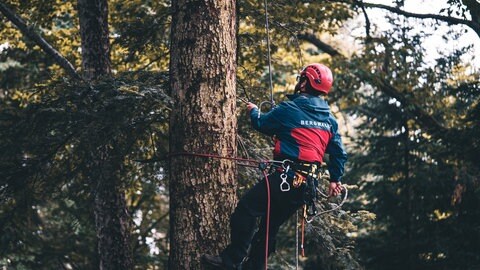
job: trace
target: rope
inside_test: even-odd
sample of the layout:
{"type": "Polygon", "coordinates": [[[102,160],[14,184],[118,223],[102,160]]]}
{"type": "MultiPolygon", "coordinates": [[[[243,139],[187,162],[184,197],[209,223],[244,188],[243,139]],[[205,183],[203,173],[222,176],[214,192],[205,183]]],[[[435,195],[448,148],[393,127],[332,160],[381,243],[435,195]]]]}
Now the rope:
{"type": "Polygon", "coordinates": [[[267,37],[267,49],[268,67],[269,77],[270,97],[270,102],[272,105],[272,109],[275,103],[273,97],[273,87],[271,67],[271,61],[270,42],[269,28],[268,9],[268,5],[267,0],[264,0],[265,15],[265,19],[266,23],[265,25],[267,37]]]}
{"type": "MultiPolygon", "coordinates": [[[[257,161],[257,160],[244,158],[224,156],[213,154],[186,152],[177,152],[169,155],[170,157],[179,156],[191,156],[232,160],[237,161],[238,165],[247,167],[260,168],[264,176],[266,182],[267,194],[267,202],[266,225],[265,250],[265,270],[268,270],[268,252],[269,246],[268,242],[269,238],[270,214],[271,203],[270,192],[270,186],[267,174],[265,170],[268,165],[280,166],[284,164],[293,161],[286,159],[282,161],[272,160],[257,161]],[[238,163],[239,162],[245,162],[243,163],[238,163]]],[[[301,226],[301,245],[300,245],[302,256],[305,257],[304,245],[305,229],[305,222],[310,223],[314,220],[314,218],[327,213],[335,211],[341,208],[348,198],[348,190],[344,185],[345,194],[340,204],[333,208],[328,210],[321,211],[315,215],[308,218],[306,214],[306,206],[303,207],[303,216],[301,226]]],[[[298,246],[298,212],[297,210],[296,231],[296,269],[298,269],[299,262],[298,261],[299,255],[298,246]]],[[[319,192],[322,197],[329,198],[329,196],[323,193],[317,187],[317,192],[319,192]]]]}
{"type": "Polygon", "coordinates": [[[304,218],[302,218],[301,230],[302,234],[301,235],[301,247],[302,257],[305,257],[304,241],[305,237],[305,222],[306,218],[305,218],[307,210],[307,206],[305,205],[304,204],[303,209],[304,218]]]}
{"type": "MultiPolygon", "coordinates": [[[[341,202],[335,207],[331,209],[318,212],[316,215],[310,217],[310,219],[307,217],[305,217],[305,221],[308,223],[311,223],[314,219],[314,218],[327,213],[335,211],[341,208],[346,201],[348,197],[348,191],[347,187],[343,186],[344,191],[345,189],[345,194],[341,202]]],[[[323,193],[317,188],[317,191],[325,198],[329,198],[329,196],[323,193]]]]}
{"type": "Polygon", "coordinates": [[[295,225],[296,231],[296,247],[295,251],[296,259],[296,264],[295,269],[298,270],[299,264],[299,235],[298,231],[299,229],[298,224],[299,216],[298,211],[300,210],[297,210],[296,213],[296,227],[295,225]]]}
{"type": "Polygon", "coordinates": [[[270,194],[270,187],[268,177],[265,171],[266,170],[262,170],[263,174],[265,178],[267,191],[267,204],[266,223],[266,228],[265,247],[265,270],[268,270],[268,256],[269,242],[268,244],[269,238],[269,234],[270,214],[270,201],[271,203],[270,194]]]}
{"type": "Polygon", "coordinates": [[[271,160],[261,161],[251,159],[235,157],[224,156],[213,154],[202,153],[186,152],[177,152],[169,155],[170,157],[181,156],[194,156],[199,157],[214,158],[221,159],[238,161],[237,164],[241,166],[247,167],[258,168],[260,164],[265,163],[271,163],[271,160]],[[240,162],[245,162],[243,163],[238,163],[240,162]]]}

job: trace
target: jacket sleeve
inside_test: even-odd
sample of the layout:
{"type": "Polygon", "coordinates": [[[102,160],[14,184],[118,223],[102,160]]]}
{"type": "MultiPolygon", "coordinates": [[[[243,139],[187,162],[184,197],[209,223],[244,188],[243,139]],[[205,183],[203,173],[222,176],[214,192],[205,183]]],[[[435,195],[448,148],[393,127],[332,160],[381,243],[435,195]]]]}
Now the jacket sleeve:
{"type": "Polygon", "coordinates": [[[336,123],[334,124],[333,134],[332,138],[327,146],[326,152],[329,154],[329,159],[328,168],[330,175],[330,182],[339,182],[344,173],[344,167],[347,160],[347,154],[344,148],[336,123]]]}
{"type": "Polygon", "coordinates": [[[284,110],[282,104],[280,104],[268,113],[260,113],[258,108],[253,108],[250,112],[250,117],[251,123],[253,128],[258,131],[267,135],[274,135],[281,127],[281,116],[284,110]]]}

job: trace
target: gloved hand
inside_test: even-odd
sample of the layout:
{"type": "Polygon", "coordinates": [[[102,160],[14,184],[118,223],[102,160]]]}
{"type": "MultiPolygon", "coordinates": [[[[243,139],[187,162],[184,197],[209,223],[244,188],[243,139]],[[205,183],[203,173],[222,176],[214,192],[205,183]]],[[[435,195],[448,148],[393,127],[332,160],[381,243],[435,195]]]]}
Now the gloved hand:
{"type": "Polygon", "coordinates": [[[330,182],[328,194],[328,196],[334,196],[334,197],[340,194],[341,194],[342,190],[343,190],[343,186],[342,186],[341,182],[330,182]]]}
{"type": "Polygon", "coordinates": [[[253,108],[258,108],[257,105],[254,104],[250,102],[247,103],[247,109],[249,113],[253,108]]]}

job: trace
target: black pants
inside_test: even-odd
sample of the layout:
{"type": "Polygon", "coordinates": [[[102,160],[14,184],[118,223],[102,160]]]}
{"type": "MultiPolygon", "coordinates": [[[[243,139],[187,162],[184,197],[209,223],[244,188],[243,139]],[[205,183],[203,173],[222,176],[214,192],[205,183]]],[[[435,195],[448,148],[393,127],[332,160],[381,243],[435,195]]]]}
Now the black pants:
{"type": "MultiPolygon", "coordinates": [[[[244,259],[248,255],[247,261],[242,269],[264,269],[265,255],[266,222],[267,206],[267,189],[265,179],[263,179],[248,191],[240,201],[231,217],[230,223],[231,229],[231,243],[221,254],[223,260],[231,269],[235,269],[239,267],[244,259]],[[258,217],[262,217],[258,231],[255,233],[256,225],[258,217]]],[[[285,192],[281,190],[280,185],[282,181],[280,177],[281,172],[276,171],[268,176],[268,180],[270,185],[270,219],[268,249],[268,255],[275,251],[276,236],[281,225],[301,207],[304,203],[304,186],[293,188],[291,177],[287,180],[290,185],[290,190],[285,192]]]]}

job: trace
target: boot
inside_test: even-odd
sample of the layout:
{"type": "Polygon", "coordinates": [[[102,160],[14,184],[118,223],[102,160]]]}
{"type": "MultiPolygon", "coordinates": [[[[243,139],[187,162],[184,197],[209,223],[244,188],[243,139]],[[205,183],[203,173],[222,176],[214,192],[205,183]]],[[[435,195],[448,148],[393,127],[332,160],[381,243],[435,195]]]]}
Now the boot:
{"type": "Polygon", "coordinates": [[[210,266],[211,269],[220,270],[226,270],[227,268],[223,262],[222,258],[220,256],[208,255],[210,254],[205,254],[203,255],[202,256],[202,261],[204,265],[206,265],[210,266]]]}
{"type": "Polygon", "coordinates": [[[242,270],[264,270],[265,268],[265,262],[264,258],[247,258],[247,259],[242,265],[242,270]]]}

